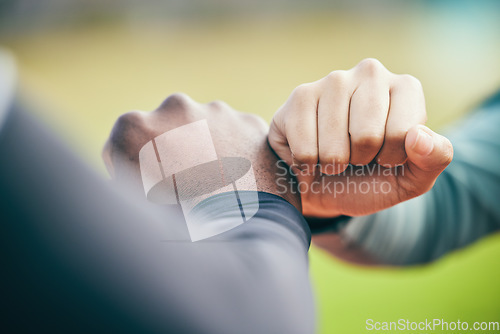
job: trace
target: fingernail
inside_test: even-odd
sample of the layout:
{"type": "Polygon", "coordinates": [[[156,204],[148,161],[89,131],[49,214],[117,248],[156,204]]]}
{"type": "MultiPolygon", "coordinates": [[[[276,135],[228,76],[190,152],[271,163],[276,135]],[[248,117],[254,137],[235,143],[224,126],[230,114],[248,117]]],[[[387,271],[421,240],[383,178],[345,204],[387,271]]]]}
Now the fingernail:
{"type": "Polygon", "coordinates": [[[421,129],[419,129],[418,132],[417,137],[413,146],[413,150],[420,155],[425,156],[429,155],[432,151],[434,146],[432,138],[428,133],[421,129]]]}

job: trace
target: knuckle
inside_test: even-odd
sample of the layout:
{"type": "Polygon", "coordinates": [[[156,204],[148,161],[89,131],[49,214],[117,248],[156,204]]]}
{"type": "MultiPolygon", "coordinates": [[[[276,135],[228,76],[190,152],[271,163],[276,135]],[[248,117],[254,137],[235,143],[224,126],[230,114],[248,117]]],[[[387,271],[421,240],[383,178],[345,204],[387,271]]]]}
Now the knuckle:
{"type": "Polygon", "coordinates": [[[357,66],[357,67],[365,73],[372,76],[380,74],[385,68],[382,63],[378,60],[373,58],[366,58],[361,61],[357,66]]]}
{"type": "Polygon", "coordinates": [[[422,85],[420,81],[415,77],[411,75],[407,74],[401,74],[400,76],[399,74],[399,79],[400,83],[406,87],[417,90],[422,90],[422,85]]]}
{"type": "Polygon", "coordinates": [[[168,110],[172,108],[176,108],[185,109],[195,102],[187,95],[187,94],[179,92],[178,92],[168,96],[161,104],[159,109],[167,111],[168,110]]]}
{"type": "Polygon", "coordinates": [[[144,116],[141,112],[137,111],[132,111],[121,115],[117,119],[113,128],[113,132],[117,131],[120,132],[128,131],[136,129],[142,127],[144,120],[144,116]]]}
{"type": "Polygon", "coordinates": [[[229,105],[225,102],[221,100],[217,100],[210,102],[208,105],[213,109],[221,111],[224,110],[229,110],[231,109],[229,105]]]}
{"type": "Polygon", "coordinates": [[[331,72],[324,78],[331,84],[337,86],[343,86],[347,80],[348,75],[346,71],[341,70],[338,70],[331,72]]]}
{"type": "Polygon", "coordinates": [[[136,111],[132,111],[119,116],[114,125],[111,132],[110,136],[106,145],[106,151],[117,150],[124,151],[130,147],[130,143],[132,142],[143,133],[146,127],[145,123],[144,116],[141,112],[136,111]]]}
{"type": "Polygon", "coordinates": [[[311,84],[307,83],[308,84],[302,84],[298,86],[293,90],[292,95],[294,98],[301,99],[306,99],[313,95],[313,90],[311,84]]]}

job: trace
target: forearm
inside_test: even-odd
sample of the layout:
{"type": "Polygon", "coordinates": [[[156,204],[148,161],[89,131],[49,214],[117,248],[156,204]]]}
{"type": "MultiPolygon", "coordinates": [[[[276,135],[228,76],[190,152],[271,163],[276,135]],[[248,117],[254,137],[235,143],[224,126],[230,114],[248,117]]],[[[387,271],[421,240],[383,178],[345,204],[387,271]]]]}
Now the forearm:
{"type": "MultiPolygon", "coordinates": [[[[5,292],[2,304],[9,304],[9,311],[5,315],[15,328],[80,331],[138,332],[241,333],[248,332],[311,333],[313,327],[312,300],[307,271],[308,228],[300,214],[283,199],[267,194],[260,194],[259,211],[250,221],[217,237],[194,243],[182,241],[182,217],[120,195],[84,166],[62,145],[24,113],[18,111],[11,115],[0,135],[0,152],[3,158],[0,173],[1,253],[7,263],[3,276],[5,292]],[[16,322],[20,313],[29,313],[28,321],[16,322]]],[[[231,207],[215,213],[208,223],[231,217],[231,207]]]]}
{"type": "MultiPolygon", "coordinates": [[[[313,303],[308,277],[308,267],[307,252],[310,241],[310,233],[306,222],[295,208],[278,196],[260,192],[259,197],[259,210],[249,221],[229,231],[214,237],[191,244],[182,245],[184,249],[198,248],[202,253],[225,249],[222,259],[210,262],[213,267],[205,272],[203,277],[193,277],[191,286],[202,286],[207,279],[216,281],[221,279],[221,272],[226,272],[223,285],[212,285],[210,289],[202,288],[207,300],[217,300],[217,304],[211,303],[210,307],[221,323],[227,320],[227,314],[231,314],[236,327],[227,332],[234,332],[236,328],[238,333],[260,333],[264,332],[279,333],[312,333],[314,326],[313,303]],[[237,323],[245,323],[245,328],[237,323]],[[240,310],[235,314],[234,309],[240,310]]],[[[209,222],[218,222],[236,219],[241,219],[240,208],[236,206],[230,206],[232,193],[223,193],[206,200],[210,204],[200,203],[196,210],[201,207],[197,215],[204,215],[209,222]]],[[[253,197],[252,192],[238,192],[242,201],[253,197]]],[[[206,308],[197,306],[196,309],[202,314],[206,313],[206,308]]]]}

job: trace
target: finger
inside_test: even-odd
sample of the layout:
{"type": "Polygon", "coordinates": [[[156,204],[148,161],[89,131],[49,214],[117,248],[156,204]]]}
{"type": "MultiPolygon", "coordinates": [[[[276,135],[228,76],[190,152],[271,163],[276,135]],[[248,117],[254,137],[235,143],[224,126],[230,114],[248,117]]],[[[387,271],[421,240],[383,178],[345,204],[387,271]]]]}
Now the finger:
{"type": "Polygon", "coordinates": [[[306,84],[300,86],[294,90],[291,98],[287,104],[287,114],[289,115],[285,120],[285,132],[294,165],[301,170],[308,170],[313,171],[315,166],[318,162],[317,116],[318,99],[314,87],[310,84],[306,84]]]}
{"type": "Polygon", "coordinates": [[[350,156],[349,125],[349,105],[352,92],[349,88],[346,72],[342,71],[335,71],[322,80],[323,92],[320,98],[318,108],[318,145],[319,161],[322,173],[330,175],[341,173],[347,168],[350,156]]]}
{"type": "Polygon", "coordinates": [[[445,137],[434,132],[424,125],[416,125],[409,130],[405,141],[405,146],[408,157],[408,167],[416,189],[424,187],[423,191],[430,189],[438,175],[447,167],[452,160],[453,156],[453,148],[451,142],[445,137]]]}
{"type": "Polygon", "coordinates": [[[295,89],[285,104],[278,111],[272,121],[268,138],[270,144],[273,149],[289,166],[293,166],[302,170],[310,168],[311,171],[317,163],[318,159],[317,128],[317,101],[318,101],[314,87],[310,84],[303,84],[295,89]]]}
{"type": "Polygon", "coordinates": [[[389,86],[371,79],[357,88],[351,99],[349,118],[350,150],[350,162],[354,165],[365,165],[371,162],[375,157],[379,151],[383,143],[389,104],[389,86]]]}
{"type": "Polygon", "coordinates": [[[419,80],[409,75],[399,75],[395,77],[395,81],[391,89],[389,112],[385,130],[385,136],[383,145],[377,156],[377,163],[385,167],[392,167],[404,164],[407,157],[405,150],[405,138],[408,131],[411,127],[417,124],[424,124],[426,120],[425,101],[422,87],[419,80]]]}
{"type": "Polygon", "coordinates": [[[285,131],[281,115],[280,116],[281,110],[276,113],[272,120],[269,130],[268,137],[268,142],[270,146],[275,153],[282,160],[288,165],[291,166],[293,163],[291,152],[286,138],[285,131]]]}

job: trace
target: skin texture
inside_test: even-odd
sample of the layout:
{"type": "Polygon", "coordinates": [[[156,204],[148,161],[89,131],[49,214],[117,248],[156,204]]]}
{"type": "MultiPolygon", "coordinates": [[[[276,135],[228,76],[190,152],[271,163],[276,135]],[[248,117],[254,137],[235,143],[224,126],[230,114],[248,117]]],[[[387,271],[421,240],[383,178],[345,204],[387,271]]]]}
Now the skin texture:
{"type": "MultiPolygon", "coordinates": [[[[199,104],[186,95],[177,93],[170,96],[155,110],[147,113],[135,111],[127,113],[119,117],[114,126],[103,150],[103,159],[112,178],[118,183],[132,189],[138,194],[144,194],[139,165],[139,151],[148,142],[159,135],[183,125],[204,119],[207,121],[215,148],[218,157],[237,157],[244,158],[250,161],[253,167],[258,191],[268,192],[282,197],[300,210],[300,196],[291,192],[279,192],[275,180],[277,172],[282,174],[282,168],[277,167],[278,159],[269,147],[267,141],[268,126],[262,119],[255,115],[242,113],[234,110],[224,102],[217,101],[207,104],[199,104]]],[[[238,190],[256,190],[250,185],[242,185],[238,190]]]]}
{"type": "Polygon", "coordinates": [[[315,82],[301,85],[294,90],[288,100],[275,114],[271,124],[268,140],[274,151],[296,172],[305,216],[328,218],[340,215],[359,216],[373,213],[420,195],[431,189],[437,177],[453,159],[453,149],[449,140],[424,126],[426,119],[425,101],[421,84],[417,79],[407,74],[399,75],[391,73],[376,59],[365,59],[349,71],[335,71],[315,82]],[[321,188],[318,184],[331,184],[330,189],[321,188]]]}

